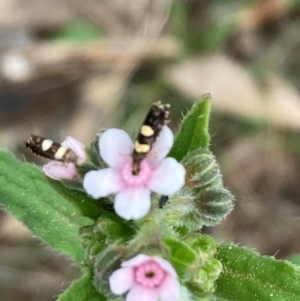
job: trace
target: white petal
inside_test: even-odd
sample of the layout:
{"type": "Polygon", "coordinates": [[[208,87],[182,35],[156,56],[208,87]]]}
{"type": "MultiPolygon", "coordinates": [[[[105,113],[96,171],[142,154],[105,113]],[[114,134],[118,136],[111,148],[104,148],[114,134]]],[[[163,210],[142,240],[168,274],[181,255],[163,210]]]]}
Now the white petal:
{"type": "Polygon", "coordinates": [[[43,166],[43,171],[47,177],[51,178],[55,180],[66,179],[73,179],[76,177],[77,173],[75,166],[73,163],[64,163],[56,161],[50,161],[49,163],[43,166]]]}
{"type": "Polygon", "coordinates": [[[120,190],[122,186],[120,178],[118,174],[111,168],[104,169],[95,171],[91,171],[86,174],[83,181],[83,186],[87,193],[96,199],[110,195],[116,193],[120,190]]]}
{"type": "Polygon", "coordinates": [[[166,260],[160,257],[153,257],[153,260],[159,264],[163,270],[164,270],[168,273],[177,278],[177,274],[176,271],[172,265],[166,260]]]}
{"type": "Polygon", "coordinates": [[[123,267],[135,267],[140,265],[147,261],[151,260],[153,258],[149,256],[144,254],[140,254],[131,259],[123,262],[121,265],[123,267]]]}
{"type": "Polygon", "coordinates": [[[119,167],[124,164],[124,160],[128,160],[128,156],[131,156],[133,151],[133,143],[130,138],[128,134],[124,131],[119,129],[107,129],[101,136],[99,142],[99,147],[101,156],[108,165],[112,167],[119,167]]]}
{"type": "Polygon", "coordinates": [[[85,145],[78,140],[70,136],[67,136],[65,140],[62,143],[62,145],[73,150],[78,157],[85,160],[87,159],[85,151],[85,145]]]}
{"type": "Polygon", "coordinates": [[[126,297],[126,301],[158,301],[158,291],[155,289],[153,289],[145,288],[139,285],[134,285],[129,292],[126,297]]]}
{"type": "Polygon", "coordinates": [[[158,292],[160,300],[161,301],[175,301],[179,300],[180,296],[180,284],[178,280],[178,279],[173,276],[169,275],[168,274],[160,288],[159,286],[158,292]]]}
{"type": "Polygon", "coordinates": [[[185,170],[182,164],[178,163],[174,158],[165,158],[158,167],[153,173],[149,184],[149,188],[153,191],[160,194],[167,195],[172,195],[179,191],[183,186],[185,182],[185,170]]]}
{"type": "Polygon", "coordinates": [[[127,220],[133,219],[135,220],[139,219],[143,217],[147,214],[151,207],[151,202],[150,191],[147,189],[129,189],[121,191],[117,194],[115,199],[114,206],[116,213],[123,218],[127,220]]]}
{"type": "Polygon", "coordinates": [[[116,270],[109,278],[109,282],[110,288],[113,293],[117,295],[121,295],[128,291],[132,286],[134,283],[134,277],[133,272],[134,272],[132,268],[123,268],[116,270]]]}
{"type": "Polygon", "coordinates": [[[163,126],[162,130],[161,131],[154,144],[152,149],[147,157],[147,158],[151,164],[155,165],[159,163],[162,159],[166,157],[170,150],[173,144],[174,140],[174,136],[171,130],[168,126],[163,126]]]}

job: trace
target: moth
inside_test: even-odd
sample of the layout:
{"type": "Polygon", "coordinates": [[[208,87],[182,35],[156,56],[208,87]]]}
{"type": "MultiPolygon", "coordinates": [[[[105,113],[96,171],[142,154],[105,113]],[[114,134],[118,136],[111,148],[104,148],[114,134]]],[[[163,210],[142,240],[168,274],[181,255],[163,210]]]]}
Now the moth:
{"type": "Polygon", "coordinates": [[[159,101],[152,105],[141,127],[138,135],[134,143],[132,170],[132,174],[137,175],[140,170],[140,165],[141,161],[145,158],[152,148],[153,145],[161,131],[163,126],[168,123],[170,104],[163,104],[159,101]]]}
{"type": "MultiPolygon", "coordinates": [[[[170,104],[163,104],[159,101],[152,105],[140,129],[137,137],[134,143],[132,170],[132,174],[137,175],[140,170],[140,163],[145,158],[152,148],[153,145],[161,131],[163,126],[168,123],[170,104]]],[[[78,165],[83,164],[76,154],[70,149],[52,140],[36,135],[32,134],[24,145],[35,154],[46,158],[52,160],[60,161],[66,163],[72,162],[78,165]]]]}
{"type": "Polygon", "coordinates": [[[83,163],[81,159],[74,153],[74,151],[50,139],[47,139],[37,135],[31,134],[29,138],[25,143],[25,146],[29,149],[35,154],[51,160],[54,160],[66,163],[70,163],[71,162],[77,165],[81,165],[83,163]]]}

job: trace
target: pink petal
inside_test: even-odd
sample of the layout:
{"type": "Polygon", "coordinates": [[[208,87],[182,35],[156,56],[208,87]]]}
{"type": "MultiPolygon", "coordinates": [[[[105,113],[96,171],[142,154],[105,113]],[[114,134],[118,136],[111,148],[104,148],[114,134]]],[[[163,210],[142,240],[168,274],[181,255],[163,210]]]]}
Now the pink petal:
{"type": "Polygon", "coordinates": [[[182,164],[178,163],[174,158],[165,158],[158,167],[153,173],[149,184],[149,188],[153,191],[160,194],[167,195],[172,195],[179,191],[183,186],[185,182],[185,170],[182,164]]]}
{"type": "Polygon", "coordinates": [[[158,296],[159,294],[160,301],[175,301],[179,300],[180,296],[180,284],[178,280],[178,279],[171,275],[168,275],[165,279],[163,283],[158,289],[158,296]]]}
{"type": "Polygon", "coordinates": [[[101,136],[99,142],[99,147],[101,156],[108,165],[112,167],[119,167],[124,164],[124,160],[128,160],[128,156],[131,156],[133,149],[133,144],[129,136],[125,131],[118,129],[107,129],[101,136]]]}
{"type": "Polygon", "coordinates": [[[166,260],[160,257],[153,257],[153,260],[159,264],[163,270],[164,270],[169,274],[177,278],[177,274],[176,271],[172,265],[166,260]]]}
{"type": "Polygon", "coordinates": [[[166,157],[170,150],[173,144],[174,140],[174,136],[171,130],[168,126],[163,126],[162,130],[161,131],[154,144],[152,149],[147,157],[148,161],[152,164],[155,165],[159,163],[162,159],[166,157]]]}
{"type": "Polygon", "coordinates": [[[157,289],[153,289],[145,288],[139,285],[134,285],[129,292],[126,297],[126,301],[158,301],[158,293],[157,289]]]}
{"type": "Polygon", "coordinates": [[[133,285],[134,283],[134,278],[133,269],[131,268],[123,268],[116,270],[109,278],[109,282],[111,291],[115,294],[117,295],[121,295],[128,291],[133,285]]]}
{"type": "Polygon", "coordinates": [[[135,267],[140,265],[147,261],[151,260],[153,258],[149,256],[144,254],[140,254],[131,259],[123,262],[121,265],[123,267],[135,267]]]}
{"type": "Polygon", "coordinates": [[[47,177],[51,178],[55,180],[66,179],[73,179],[76,177],[77,173],[75,166],[73,163],[65,163],[54,161],[50,161],[49,163],[43,166],[43,171],[47,177]]]}
{"type": "Polygon", "coordinates": [[[139,219],[143,217],[147,214],[151,207],[151,202],[150,191],[147,189],[141,189],[130,189],[124,190],[118,193],[115,198],[114,207],[117,214],[123,218],[127,220],[133,219],[135,220],[139,219]]]}
{"type": "Polygon", "coordinates": [[[81,142],[74,138],[69,136],[67,136],[65,140],[62,143],[62,145],[69,148],[74,151],[77,156],[82,159],[85,160],[87,159],[85,151],[85,145],[81,143],[81,142]]]}
{"type": "Polygon", "coordinates": [[[111,194],[117,193],[121,188],[121,182],[118,174],[111,168],[106,168],[108,169],[103,169],[95,171],[91,171],[86,174],[83,180],[83,186],[87,193],[96,199],[107,196],[111,194]]]}

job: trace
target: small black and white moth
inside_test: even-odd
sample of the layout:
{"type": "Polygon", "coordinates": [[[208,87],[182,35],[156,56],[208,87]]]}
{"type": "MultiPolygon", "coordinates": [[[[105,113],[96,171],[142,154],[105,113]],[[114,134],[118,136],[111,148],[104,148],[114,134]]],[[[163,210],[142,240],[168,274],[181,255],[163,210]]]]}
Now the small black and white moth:
{"type": "Polygon", "coordinates": [[[29,149],[35,154],[51,160],[54,160],[66,163],[70,163],[71,162],[77,165],[81,165],[83,163],[81,159],[74,153],[74,151],[50,139],[47,139],[40,136],[31,134],[28,140],[25,142],[25,146],[29,149]]]}
{"type": "Polygon", "coordinates": [[[152,105],[141,127],[138,135],[134,143],[133,159],[132,170],[132,174],[137,175],[140,170],[140,165],[141,161],[145,158],[150,151],[160,132],[163,126],[168,123],[170,104],[163,104],[159,101],[152,105]]]}

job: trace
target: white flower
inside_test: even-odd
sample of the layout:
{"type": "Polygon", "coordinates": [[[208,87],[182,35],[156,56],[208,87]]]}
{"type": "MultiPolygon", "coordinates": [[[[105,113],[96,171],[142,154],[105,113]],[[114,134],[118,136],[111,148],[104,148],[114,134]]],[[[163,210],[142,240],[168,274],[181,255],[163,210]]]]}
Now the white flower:
{"type": "Polygon", "coordinates": [[[113,293],[117,295],[122,295],[127,292],[126,301],[175,301],[179,300],[180,294],[180,286],[175,269],[172,266],[169,262],[162,258],[149,256],[144,254],[140,254],[133,258],[122,263],[122,267],[114,272],[109,278],[110,288],[113,293]]]}
{"type": "Polygon", "coordinates": [[[141,161],[140,168],[140,172],[136,175],[132,174],[132,165],[133,143],[127,133],[122,130],[116,129],[107,129],[101,136],[99,142],[99,146],[101,157],[110,167],[105,169],[89,172],[85,175],[83,183],[84,189],[95,199],[107,196],[111,194],[116,194],[114,205],[115,210],[118,215],[127,220],[132,219],[139,219],[145,216],[151,208],[151,191],[164,195],[172,195],[176,193],[183,187],[185,180],[185,168],[173,158],[165,158],[172,146],[174,138],[172,132],[167,126],[163,126],[162,130],[147,157],[141,161]]]}

